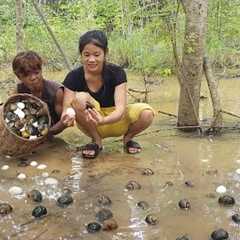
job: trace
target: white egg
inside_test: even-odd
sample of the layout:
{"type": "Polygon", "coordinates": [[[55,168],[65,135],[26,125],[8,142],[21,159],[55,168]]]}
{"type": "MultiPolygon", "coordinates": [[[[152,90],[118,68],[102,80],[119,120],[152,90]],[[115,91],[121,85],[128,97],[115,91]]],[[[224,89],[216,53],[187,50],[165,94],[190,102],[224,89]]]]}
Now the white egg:
{"type": "Polygon", "coordinates": [[[236,169],[238,170],[234,171],[238,174],[240,174],[240,169],[236,169]]]}
{"type": "Polygon", "coordinates": [[[221,185],[217,187],[216,190],[217,193],[225,193],[227,190],[225,186],[221,185]]]}
{"type": "Polygon", "coordinates": [[[42,170],[48,167],[44,164],[41,164],[37,166],[37,169],[42,170]]]}
{"type": "Polygon", "coordinates": [[[33,123],[32,124],[36,129],[39,125],[37,121],[33,123]]]}
{"type": "Polygon", "coordinates": [[[54,178],[49,178],[51,177],[47,178],[46,178],[44,182],[45,182],[46,185],[57,185],[58,184],[58,180],[54,178]]]}
{"type": "Polygon", "coordinates": [[[9,166],[8,165],[4,165],[0,168],[3,170],[8,170],[9,168],[9,166]]]}
{"type": "Polygon", "coordinates": [[[70,107],[71,108],[67,108],[66,110],[66,114],[70,116],[71,117],[75,117],[76,113],[74,109],[70,107]]]}
{"type": "Polygon", "coordinates": [[[42,178],[43,177],[45,178],[49,176],[48,172],[43,172],[42,174],[42,178]]]}
{"type": "Polygon", "coordinates": [[[26,175],[23,173],[19,173],[17,176],[17,178],[21,180],[26,179],[26,175]]]}
{"type": "Polygon", "coordinates": [[[34,167],[35,167],[39,164],[35,161],[31,161],[30,165],[34,167]]]}
{"type": "Polygon", "coordinates": [[[37,136],[35,135],[31,135],[29,138],[29,140],[33,140],[37,139],[37,136]]]}
{"type": "Polygon", "coordinates": [[[15,186],[14,186],[10,188],[8,192],[12,195],[15,195],[13,196],[17,195],[21,195],[23,193],[23,189],[19,187],[15,186]]]}
{"type": "Polygon", "coordinates": [[[17,102],[17,107],[20,109],[24,109],[25,108],[25,104],[22,102],[17,102]]]}
{"type": "Polygon", "coordinates": [[[23,119],[25,117],[25,113],[19,108],[18,108],[13,112],[21,119],[23,119]]]}

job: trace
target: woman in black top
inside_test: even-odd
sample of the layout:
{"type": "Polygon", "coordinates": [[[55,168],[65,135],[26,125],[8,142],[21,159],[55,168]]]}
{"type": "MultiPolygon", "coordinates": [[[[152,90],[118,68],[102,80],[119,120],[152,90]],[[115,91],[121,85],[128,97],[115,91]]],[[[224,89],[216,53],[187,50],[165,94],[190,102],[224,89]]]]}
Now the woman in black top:
{"type": "Polygon", "coordinates": [[[108,50],[107,45],[107,39],[104,33],[98,30],[94,30],[81,35],[79,43],[79,49],[81,57],[82,66],[68,73],[63,83],[66,88],[64,92],[64,110],[62,116],[66,120],[66,115],[70,125],[75,119],[79,128],[88,136],[92,139],[92,143],[85,145],[82,151],[83,158],[95,158],[102,148],[102,139],[106,137],[120,136],[123,135],[123,141],[125,149],[129,153],[137,153],[141,151],[141,146],[136,142],[132,140],[134,136],[148,127],[151,123],[154,116],[153,109],[147,104],[143,103],[131,104],[127,105],[127,91],[126,84],[127,80],[125,71],[121,67],[106,62],[106,55],[108,50]]]}

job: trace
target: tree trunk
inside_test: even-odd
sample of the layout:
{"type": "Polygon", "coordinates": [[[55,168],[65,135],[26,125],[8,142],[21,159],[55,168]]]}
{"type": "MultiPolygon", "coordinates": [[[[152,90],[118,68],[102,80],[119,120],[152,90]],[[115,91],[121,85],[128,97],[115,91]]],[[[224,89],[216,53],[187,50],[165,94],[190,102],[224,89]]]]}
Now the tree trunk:
{"type": "Polygon", "coordinates": [[[213,108],[213,120],[211,126],[211,128],[217,129],[214,131],[219,131],[222,126],[222,119],[221,106],[220,99],[218,91],[218,85],[216,80],[213,76],[211,67],[207,58],[208,57],[204,57],[203,67],[208,85],[211,97],[213,108]]]}
{"type": "Polygon", "coordinates": [[[16,0],[16,48],[17,52],[23,51],[24,47],[23,46],[24,35],[23,28],[23,23],[24,19],[23,14],[23,1],[21,0],[16,0]]]}
{"type": "Polygon", "coordinates": [[[179,104],[178,113],[178,126],[199,126],[199,109],[200,91],[201,85],[202,71],[204,48],[204,42],[206,29],[207,17],[208,0],[181,0],[186,17],[185,30],[185,35],[182,61],[180,71],[178,75],[179,81],[181,83],[179,104]]]}

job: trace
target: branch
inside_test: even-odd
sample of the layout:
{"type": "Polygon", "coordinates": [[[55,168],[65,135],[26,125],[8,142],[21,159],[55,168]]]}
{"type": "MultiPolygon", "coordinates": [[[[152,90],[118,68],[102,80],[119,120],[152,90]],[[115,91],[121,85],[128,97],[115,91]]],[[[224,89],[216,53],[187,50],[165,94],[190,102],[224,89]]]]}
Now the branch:
{"type": "Polygon", "coordinates": [[[234,113],[229,112],[224,110],[220,110],[220,112],[224,113],[237,118],[240,118],[240,116],[234,113]]]}
{"type": "Polygon", "coordinates": [[[128,91],[136,93],[145,93],[143,94],[151,92],[150,90],[141,90],[129,88],[128,91]]]}
{"type": "Polygon", "coordinates": [[[158,114],[159,113],[170,116],[177,118],[177,115],[170,113],[165,112],[160,110],[158,110],[158,114]]]}
{"type": "Polygon", "coordinates": [[[72,67],[68,59],[60,45],[57,40],[52,30],[49,26],[42,13],[38,5],[35,1],[36,0],[32,0],[33,5],[37,13],[43,22],[47,29],[47,30],[52,38],[54,42],[61,54],[68,69],[68,70],[72,70],[72,67]]]}

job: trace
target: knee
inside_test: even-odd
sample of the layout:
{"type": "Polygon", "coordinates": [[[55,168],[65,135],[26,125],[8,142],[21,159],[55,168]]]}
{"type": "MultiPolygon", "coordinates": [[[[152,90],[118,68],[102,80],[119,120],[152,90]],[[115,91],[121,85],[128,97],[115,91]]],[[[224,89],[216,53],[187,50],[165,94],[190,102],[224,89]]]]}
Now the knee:
{"type": "Polygon", "coordinates": [[[146,125],[150,125],[152,123],[154,116],[154,114],[152,110],[150,109],[145,109],[147,110],[143,110],[140,116],[140,118],[144,124],[145,123],[146,125]]]}
{"type": "Polygon", "coordinates": [[[80,92],[76,93],[76,95],[72,102],[72,106],[76,112],[82,111],[84,110],[86,105],[86,101],[88,101],[90,95],[88,93],[84,92],[80,92]]]}

